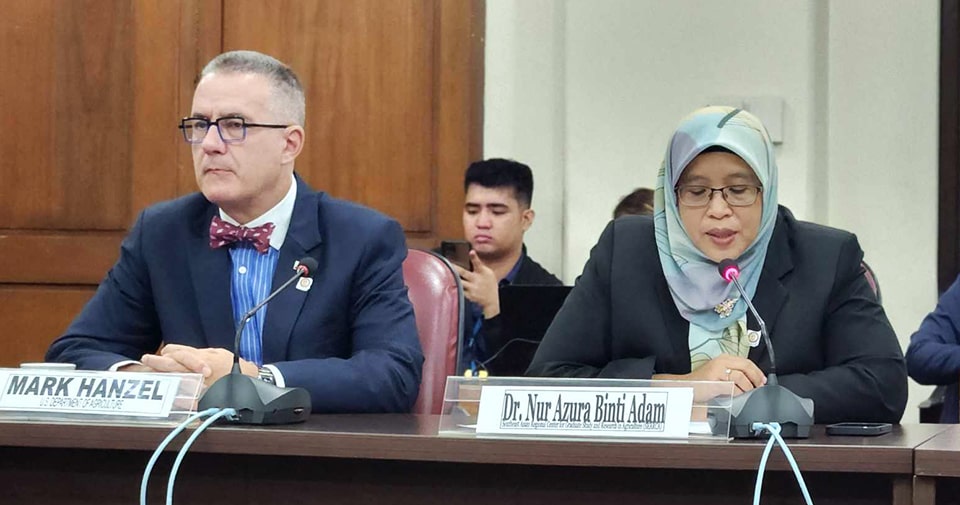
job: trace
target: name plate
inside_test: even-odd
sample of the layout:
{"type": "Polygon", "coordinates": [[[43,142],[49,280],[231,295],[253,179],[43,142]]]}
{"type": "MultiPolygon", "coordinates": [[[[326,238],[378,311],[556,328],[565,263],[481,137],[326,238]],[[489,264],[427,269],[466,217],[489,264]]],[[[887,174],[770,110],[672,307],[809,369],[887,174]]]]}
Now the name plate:
{"type": "Polygon", "coordinates": [[[689,433],[693,400],[693,387],[536,387],[482,386],[476,433],[482,434],[549,436],[644,438],[688,438],[689,433]]]}
{"type": "Polygon", "coordinates": [[[167,417],[178,391],[181,377],[174,375],[118,372],[60,371],[52,370],[9,369],[0,371],[0,410],[128,416],[167,417]]]}

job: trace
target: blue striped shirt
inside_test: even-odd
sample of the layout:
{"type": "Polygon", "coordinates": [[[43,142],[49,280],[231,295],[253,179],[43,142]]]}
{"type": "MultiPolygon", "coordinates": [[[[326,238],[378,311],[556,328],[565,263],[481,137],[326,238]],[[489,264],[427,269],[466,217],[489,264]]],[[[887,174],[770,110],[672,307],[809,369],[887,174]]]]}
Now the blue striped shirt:
{"type": "MultiPolygon", "coordinates": [[[[297,187],[295,178],[291,175],[289,189],[284,198],[271,209],[257,218],[244,225],[250,227],[256,227],[271,222],[276,226],[270,238],[270,247],[266,254],[260,254],[249,244],[237,244],[230,248],[232,268],[231,273],[231,298],[235,323],[239,324],[240,318],[271,293],[274,273],[279,259],[279,250],[283,245],[290,223],[296,198],[297,187]]],[[[242,358],[263,367],[262,342],[263,327],[269,304],[260,309],[245,326],[241,337],[240,354],[242,358]]],[[[284,386],[284,380],[280,371],[271,365],[265,365],[273,371],[277,385],[284,386]]],[[[240,224],[221,209],[220,217],[231,224],[240,224]]]]}
{"type": "MultiPolygon", "coordinates": [[[[231,296],[234,318],[238,323],[245,313],[270,294],[274,274],[279,257],[279,251],[271,247],[266,254],[261,254],[249,244],[240,244],[229,249],[232,262],[231,296]]],[[[241,338],[240,355],[243,359],[255,363],[258,367],[263,365],[262,344],[263,326],[269,306],[264,306],[252,317],[244,328],[241,338]]]]}

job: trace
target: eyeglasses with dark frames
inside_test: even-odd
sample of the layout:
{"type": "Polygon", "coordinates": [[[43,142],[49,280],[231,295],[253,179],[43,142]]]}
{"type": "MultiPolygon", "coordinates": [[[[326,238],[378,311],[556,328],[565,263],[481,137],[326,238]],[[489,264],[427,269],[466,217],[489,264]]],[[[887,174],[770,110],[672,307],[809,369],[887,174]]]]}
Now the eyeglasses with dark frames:
{"type": "Polygon", "coordinates": [[[715,192],[720,192],[725,202],[731,206],[742,207],[753,205],[762,191],[762,187],[753,185],[734,185],[717,188],[698,185],[682,185],[675,188],[676,195],[680,203],[688,207],[702,207],[709,204],[715,192]]]}
{"type": "Polygon", "coordinates": [[[208,119],[196,117],[188,117],[181,119],[179,126],[187,143],[194,144],[200,144],[206,136],[211,126],[215,126],[222,141],[227,144],[244,142],[248,128],[253,127],[261,128],[280,129],[289,127],[290,125],[254,123],[247,122],[244,118],[237,116],[225,116],[212,121],[208,119]]]}

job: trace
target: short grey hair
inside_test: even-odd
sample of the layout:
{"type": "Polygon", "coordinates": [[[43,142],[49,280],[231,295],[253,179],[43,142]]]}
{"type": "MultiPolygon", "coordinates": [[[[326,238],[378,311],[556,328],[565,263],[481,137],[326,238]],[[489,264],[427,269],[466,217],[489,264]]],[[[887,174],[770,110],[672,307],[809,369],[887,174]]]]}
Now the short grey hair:
{"type": "Polygon", "coordinates": [[[255,51],[239,50],[221,54],[212,59],[202,70],[198,80],[214,73],[237,73],[262,75],[269,80],[273,88],[275,111],[283,116],[285,121],[294,121],[298,124],[303,125],[305,121],[305,96],[299,79],[291,68],[275,58],[255,51]]]}

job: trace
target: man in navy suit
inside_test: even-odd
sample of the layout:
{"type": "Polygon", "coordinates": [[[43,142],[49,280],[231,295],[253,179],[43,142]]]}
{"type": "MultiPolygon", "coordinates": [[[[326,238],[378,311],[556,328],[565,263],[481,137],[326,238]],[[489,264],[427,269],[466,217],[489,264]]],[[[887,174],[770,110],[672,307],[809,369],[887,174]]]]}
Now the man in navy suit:
{"type": "Polygon", "coordinates": [[[120,257],[91,300],[67,330],[48,350],[47,361],[73,362],[83,369],[158,372],[194,372],[203,374],[207,386],[231,371],[235,328],[242,315],[293,275],[295,262],[309,255],[320,263],[315,275],[282,292],[248,322],[242,335],[240,352],[242,373],[279,385],[303,387],[310,391],[314,412],[407,412],[417,399],[423,358],[401,268],[406,252],[405,239],[399,223],[373,210],[316,193],[294,174],[294,161],[303,148],[305,104],[302,88],[292,69],[271,57],[251,51],[234,51],[216,57],[201,71],[190,116],[181,120],[180,129],[192,149],[195,173],[200,192],[144,209],[122,246],[120,257]]]}

